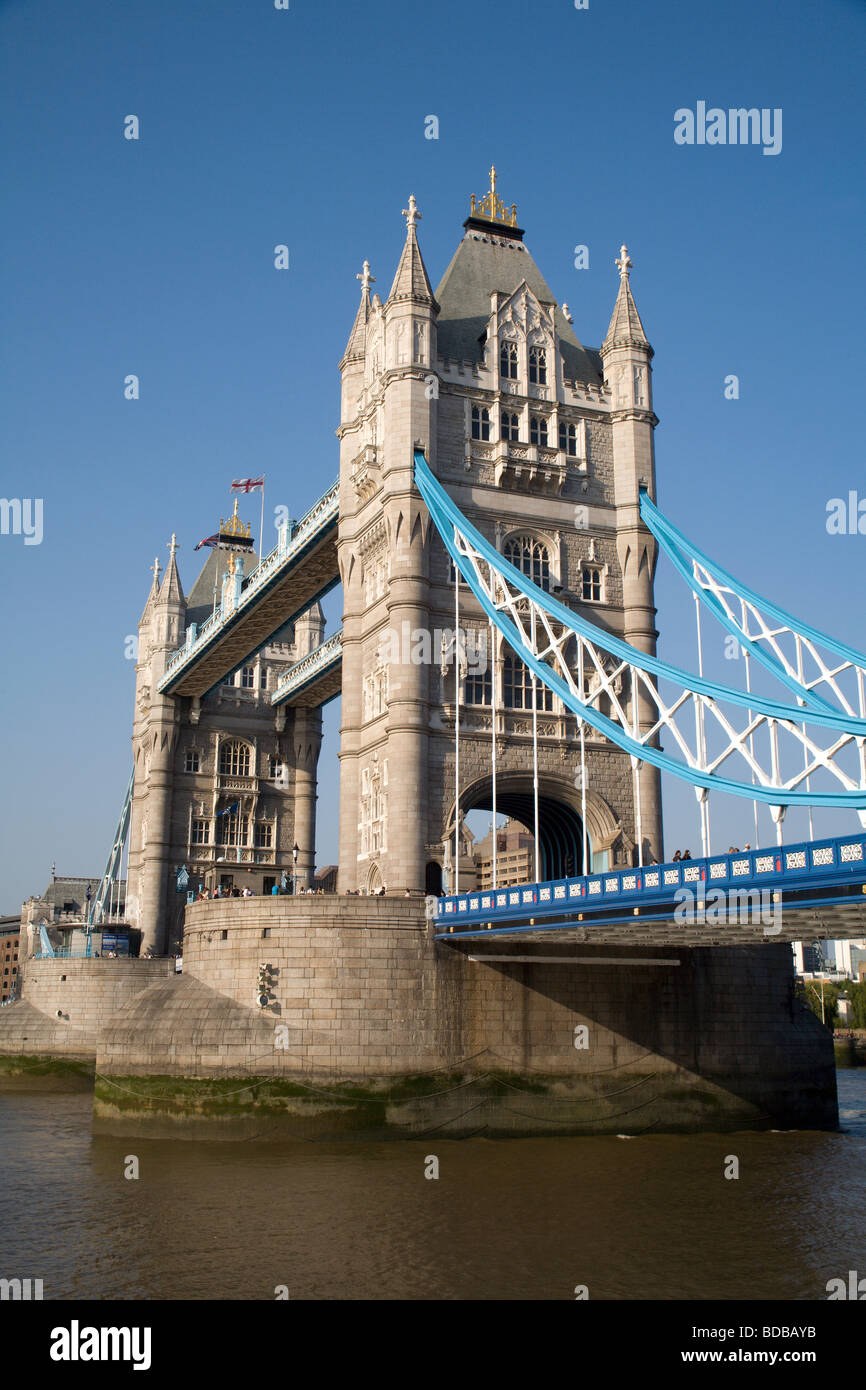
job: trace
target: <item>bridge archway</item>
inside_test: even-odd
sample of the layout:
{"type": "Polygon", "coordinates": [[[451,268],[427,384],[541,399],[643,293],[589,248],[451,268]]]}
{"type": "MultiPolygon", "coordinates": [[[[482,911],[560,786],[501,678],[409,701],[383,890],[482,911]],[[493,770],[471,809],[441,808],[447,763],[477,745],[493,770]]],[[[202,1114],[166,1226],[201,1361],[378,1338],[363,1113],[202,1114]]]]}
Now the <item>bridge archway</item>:
{"type": "MultiPolygon", "coordinates": [[[[539,777],[539,829],[541,872],[542,879],[551,879],[580,874],[593,868],[593,854],[598,855],[611,850],[621,835],[621,826],[607,802],[596,792],[586,791],[587,842],[590,859],[589,868],[585,870],[583,864],[582,794],[569,779],[541,773],[539,777]]],[[[497,812],[513,818],[532,832],[534,824],[534,797],[531,773],[506,772],[497,775],[497,812]]],[[[475,809],[493,811],[492,775],[475,780],[461,791],[460,804],[461,817],[475,809]]],[[[452,801],[449,811],[445,837],[454,838],[454,805],[452,801]]]]}

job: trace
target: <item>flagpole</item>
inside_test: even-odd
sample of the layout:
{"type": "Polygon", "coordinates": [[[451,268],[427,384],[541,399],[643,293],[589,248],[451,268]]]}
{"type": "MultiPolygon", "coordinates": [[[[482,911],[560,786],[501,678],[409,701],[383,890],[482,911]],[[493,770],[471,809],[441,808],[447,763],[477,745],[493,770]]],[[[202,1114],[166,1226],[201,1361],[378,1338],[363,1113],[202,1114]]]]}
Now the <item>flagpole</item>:
{"type": "Polygon", "coordinates": [[[262,561],[262,544],[264,517],[264,503],[265,481],[265,475],[263,472],[262,477],[261,502],[261,518],[260,527],[259,546],[258,557],[260,566],[262,561]]]}

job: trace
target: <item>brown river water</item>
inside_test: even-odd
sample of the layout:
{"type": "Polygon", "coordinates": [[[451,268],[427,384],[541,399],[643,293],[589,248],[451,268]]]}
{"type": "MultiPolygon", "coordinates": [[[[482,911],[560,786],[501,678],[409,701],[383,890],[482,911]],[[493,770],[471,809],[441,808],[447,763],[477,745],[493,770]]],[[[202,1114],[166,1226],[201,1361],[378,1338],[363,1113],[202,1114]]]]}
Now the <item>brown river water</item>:
{"type": "Polygon", "coordinates": [[[826,1299],[826,1281],[866,1267],[866,1067],[838,1072],[841,1131],[491,1141],[485,1140],[326,1144],[99,1139],[91,1136],[89,1094],[0,1093],[0,1277],[42,1278],[45,1299],[272,1299],[281,1284],[293,1299],[573,1300],[576,1285],[586,1285],[591,1299],[826,1299]],[[138,1158],[139,1178],[123,1177],[131,1154],[138,1158]],[[731,1155],[739,1159],[739,1179],[724,1176],[731,1155]],[[438,1158],[439,1178],[425,1178],[432,1157],[438,1158]]]}

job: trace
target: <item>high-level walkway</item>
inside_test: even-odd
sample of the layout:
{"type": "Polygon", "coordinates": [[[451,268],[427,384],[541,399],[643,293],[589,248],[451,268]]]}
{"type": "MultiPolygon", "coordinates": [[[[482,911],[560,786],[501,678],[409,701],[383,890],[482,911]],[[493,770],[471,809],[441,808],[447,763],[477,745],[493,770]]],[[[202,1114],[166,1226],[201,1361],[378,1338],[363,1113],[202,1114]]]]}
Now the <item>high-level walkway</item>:
{"type": "Polygon", "coordinates": [[[337,585],[339,578],[336,546],[340,488],[336,482],[297,525],[290,539],[285,527],[274,550],[245,578],[238,577],[233,591],[230,581],[218,610],[198,629],[193,624],[188,631],[186,643],[174,654],[158,687],[161,693],[196,696],[204,695],[276,634],[337,585]]]}

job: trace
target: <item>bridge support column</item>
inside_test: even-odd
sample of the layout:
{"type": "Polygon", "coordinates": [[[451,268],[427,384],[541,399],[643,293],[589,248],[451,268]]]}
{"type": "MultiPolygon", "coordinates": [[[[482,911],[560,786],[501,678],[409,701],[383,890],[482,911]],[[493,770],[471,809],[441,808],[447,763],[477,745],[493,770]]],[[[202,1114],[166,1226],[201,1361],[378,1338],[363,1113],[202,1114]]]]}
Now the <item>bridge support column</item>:
{"type": "Polygon", "coordinates": [[[315,865],[317,779],[318,760],[322,742],[322,718],[320,710],[298,707],[294,713],[294,735],[293,742],[295,762],[294,773],[294,841],[299,849],[296,871],[297,884],[299,888],[312,887],[315,865]]]}
{"type": "Polygon", "coordinates": [[[138,864],[137,885],[131,882],[132,897],[137,900],[137,925],[142,934],[141,947],[142,956],[149,948],[158,956],[167,950],[168,881],[171,868],[171,828],[174,744],[174,730],[168,726],[157,730],[150,758],[149,771],[142,779],[141,791],[134,801],[131,833],[138,847],[138,864]]]}

